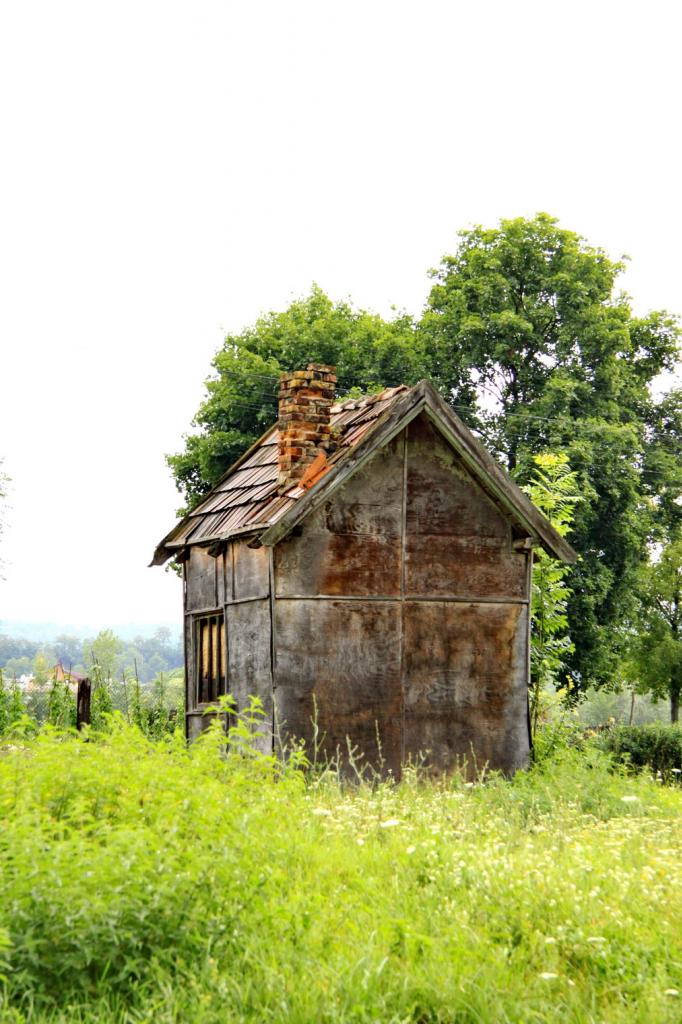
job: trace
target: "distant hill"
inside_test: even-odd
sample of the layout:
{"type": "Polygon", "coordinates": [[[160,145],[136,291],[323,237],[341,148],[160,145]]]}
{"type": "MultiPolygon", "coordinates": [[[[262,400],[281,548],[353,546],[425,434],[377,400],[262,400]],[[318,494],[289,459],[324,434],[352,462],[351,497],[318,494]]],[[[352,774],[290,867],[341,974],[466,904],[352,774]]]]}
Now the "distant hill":
{"type": "Polygon", "coordinates": [[[15,620],[2,618],[0,622],[0,635],[10,636],[40,642],[51,642],[61,635],[84,637],[94,637],[103,629],[110,629],[119,637],[125,641],[130,641],[136,637],[152,637],[159,628],[169,628],[174,639],[181,633],[181,623],[177,621],[160,623],[111,623],[89,624],[42,622],[34,622],[23,620],[15,620]]]}

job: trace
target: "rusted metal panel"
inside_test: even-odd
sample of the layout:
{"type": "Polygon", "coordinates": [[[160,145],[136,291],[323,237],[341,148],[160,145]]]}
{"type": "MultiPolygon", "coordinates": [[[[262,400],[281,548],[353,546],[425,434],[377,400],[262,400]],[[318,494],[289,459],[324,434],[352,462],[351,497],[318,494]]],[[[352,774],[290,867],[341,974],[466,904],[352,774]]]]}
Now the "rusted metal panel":
{"type": "Polygon", "coordinates": [[[466,759],[471,770],[487,767],[509,772],[526,765],[528,757],[526,653],[528,619],[526,605],[468,604],[406,601],[404,605],[404,648],[405,756],[415,758],[427,752],[428,763],[439,769],[447,769],[466,759]]]}
{"type": "Polygon", "coordinates": [[[217,595],[217,559],[208,553],[205,547],[191,547],[190,556],[186,566],[186,610],[191,611],[195,610],[216,608],[218,604],[217,595]]]}
{"type": "Polygon", "coordinates": [[[262,701],[265,714],[259,729],[262,734],[257,740],[256,747],[266,753],[272,752],[273,690],[271,668],[271,629],[270,600],[267,596],[264,600],[251,601],[247,603],[230,605],[226,608],[228,640],[228,690],[235,698],[237,711],[242,712],[247,707],[249,698],[254,695],[262,701]]]}
{"type": "Polygon", "coordinates": [[[375,766],[382,765],[398,776],[401,762],[400,617],[400,602],[362,601],[337,601],[331,600],[277,600],[275,610],[277,658],[275,708],[277,726],[281,735],[303,738],[311,750],[315,714],[319,723],[324,751],[332,757],[338,749],[343,753],[347,750],[346,737],[364,754],[364,759],[375,766]]]}
{"type": "Polygon", "coordinates": [[[256,597],[264,597],[269,594],[268,550],[264,548],[255,548],[249,547],[246,541],[235,541],[233,547],[234,589],[234,599],[238,600],[256,597]]]}
{"type": "Polygon", "coordinates": [[[410,425],[408,434],[406,514],[406,593],[439,596],[522,598],[525,593],[525,557],[512,550],[511,524],[465,469],[457,455],[422,414],[410,425]]]}
{"type": "Polygon", "coordinates": [[[379,451],[371,461],[356,474],[322,507],[308,517],[299,536],[291,536],[275,547],[277,593],[281,595],[396,595],[400,592],[403,467],[401,442],[395,441],[379,451]]]}

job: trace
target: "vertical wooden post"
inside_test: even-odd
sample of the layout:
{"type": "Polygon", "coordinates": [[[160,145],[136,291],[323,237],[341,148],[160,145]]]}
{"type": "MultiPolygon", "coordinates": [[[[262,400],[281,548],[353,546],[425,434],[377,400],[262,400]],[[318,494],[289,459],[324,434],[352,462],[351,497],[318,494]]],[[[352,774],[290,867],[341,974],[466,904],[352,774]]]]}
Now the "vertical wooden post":
{"type": "Polygon", "coordinates": [[[84,678],[79,681],[77,691],[77,707],[76,711],[77,725],[77,729],[81,731],[83,724],[91,724],[91,683],[89,678],[84,678]]]}

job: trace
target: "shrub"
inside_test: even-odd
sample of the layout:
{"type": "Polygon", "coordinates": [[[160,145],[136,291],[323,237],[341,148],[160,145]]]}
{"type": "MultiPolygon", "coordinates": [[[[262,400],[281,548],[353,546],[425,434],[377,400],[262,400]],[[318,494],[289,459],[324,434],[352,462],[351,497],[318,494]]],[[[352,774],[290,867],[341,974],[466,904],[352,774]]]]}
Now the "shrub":
{"type": "Polygon", "coordinates": [[[668,782],[681,779],[682,771],[682,727],[657,723],[638,726],[619,726],[602,733],[598,741],[601,747],[614,756],[616,760],[635,769],[649,768],[668,782]]]}

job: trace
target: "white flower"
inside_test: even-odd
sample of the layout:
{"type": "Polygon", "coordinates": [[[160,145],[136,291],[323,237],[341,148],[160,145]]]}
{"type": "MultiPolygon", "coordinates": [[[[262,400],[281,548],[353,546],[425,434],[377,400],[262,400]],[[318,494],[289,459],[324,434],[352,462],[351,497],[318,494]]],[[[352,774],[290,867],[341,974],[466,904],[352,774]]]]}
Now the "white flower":
{"type": "Polygon", "coordinates": [[[408,847],[407,846],[406,853],[409,855],[413,854],[417,848],[413,845],[412,845],[408,847]]]}
{"type": "Polygon", "coordinates": [[[385,828],[393,827],[397,826],[401,824],[400,820],[393,818],[380,822],[380,827],[385,828]]]}
{"type": "Polygon", "coordinates": [[[605,938],[600,936],[591,936],[587,938],[587,943],[597,944],[601,944],[607,941],[605,938]]]}
{"type": "Polygon", "coordinates": [[[556,973],[552,972],[540,972],[539,977],[543,980],[553,980],[558,978],[560,976],[556,973]]]}
{"type": "Polygon", "coordinates": [[[545,944],[555,944],[557,939],[551,936],[548,936],[544,938],[545,944]]]}
{"type": "Polygon", "coordinates": [[[679,990],[678,990],[674,988],[669,988],[664,991],[664,994],[672,997],[676,997],[679,996],[679,990]]]}
{"type": "Polygon", "coordinates": [[[632,803],[637,802],[639,798],[635,795],[625,795],[621,797],[621,802],[628,803],[632,803]]]}
{"type": "Polygon", "coordinates": [[[322,816],[330,816],[332,812],[328,809],[324,808],[313,808],[311,813],[315,815],[322,816]]]}

